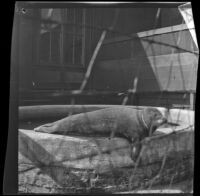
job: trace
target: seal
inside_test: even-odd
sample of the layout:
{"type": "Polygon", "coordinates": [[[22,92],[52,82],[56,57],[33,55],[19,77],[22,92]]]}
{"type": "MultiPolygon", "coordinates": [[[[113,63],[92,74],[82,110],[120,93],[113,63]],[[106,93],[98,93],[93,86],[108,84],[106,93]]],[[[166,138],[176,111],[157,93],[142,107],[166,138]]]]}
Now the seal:
{"type": "Polygon", "coordinates": [[[162,115],[160,111],[154,108],[146,108],[141,110],[128,107],[120,106],[110,108],[106,108],[90,112],[83,113],[72,115],[52,123],[45,124],[34,129],[34,131],[39,132],[49,133],[56,134],[76,135],[95,136],[99,135],[102,136],[110,136],[110,138],[117,136],[125,137],[132,142],[140,140],[151,135],[158,127],[167,122],[166,118],[162,115]]]}
{"type": "Polygon", "coordinates": [[[130,147],[131,157],[134,162],[137,159],[141,149],[141,142],[144,138],[152,135],[157,128],[167,122],[167,120],[161,113],[158,109],[152,108],[146,108],[141,110],[128,107],[120,106],[115,107],[102,109],[90,112],[72,115],[52,123],[45,124],[34,129],[36,132],[40,132],[56,134],[69,135],[101,136],[108,136],[111,138],[117,136],[126,138],[130,143],[130,147]]]}

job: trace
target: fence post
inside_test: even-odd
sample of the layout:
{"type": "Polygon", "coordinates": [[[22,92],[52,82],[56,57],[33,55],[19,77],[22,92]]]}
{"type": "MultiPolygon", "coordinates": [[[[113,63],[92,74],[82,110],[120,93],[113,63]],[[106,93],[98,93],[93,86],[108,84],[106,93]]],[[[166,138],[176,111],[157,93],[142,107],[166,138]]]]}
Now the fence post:
{"type": "Polygon", "coordinates": [[[190,109],[193,110],[194,110],[194,93],[192,92],[190,92],[190,109]]]}

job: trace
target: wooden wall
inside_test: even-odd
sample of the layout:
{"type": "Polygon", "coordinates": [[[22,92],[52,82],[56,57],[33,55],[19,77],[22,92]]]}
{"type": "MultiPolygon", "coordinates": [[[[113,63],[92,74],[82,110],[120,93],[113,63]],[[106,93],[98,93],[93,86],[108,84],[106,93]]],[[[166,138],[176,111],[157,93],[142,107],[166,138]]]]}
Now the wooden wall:
{"type": "MultiPolygon", "coordinates": [[[[26,13],[20,15],[20,44],[19,48],[20,68],[20,80],[20,89],[25,89],[29,90],[34,89],[57,89],[61,88],[72,89],[79,87],[85,71],[83,66],[62,67],[55,63],[54,65],[42,64],[38,63],[37,57],[38,55],[38,47],[40,23],[39,17],[40,13],[40,9],[26,9],[26,13]],[[75,77],[68,76],[73,74],[75,77]],[[70,86],[70,82],[74,84],[70,86]]],[[[157,10],[156,8],[121,8],[119,14],[117,22],[114,30],[119,33],[108,33],[107,38],[119,37],[124,34],[128,34],[147,30],[153,28],[155,22],[155,18],[157,10]],[[139,22],[138,18],[143,18],[143,23],[139,22]]],[[[115,15],[115,8],[86,8],[86,32],[85,30],[86,37],[85,44],[85,68],[86,68],[102,32],[102,28],[107,28],[111,25],[115,15]]],[[[130,47],[132,42],[119,42],[108,46],[104,45],[103,50],[101,50],[101,59],[115,59],[115,56],[122,59],[130,57],[130,51],[136,55],[140,52],[137,47],[134,52],[130,47]],[[113,50],[113,54],[109,50],[113,50]]],[[[161,25],[168,25],[168,23],[179,23],[180,17],[178,14],[178,10],[174,8],[167,9],[171,14],[167,17],[166,16],[166,11],[163,7],[157,27],[161,25]],[[173,20],[169,16],[173,15],[173,20]],[[168,18],[167,22],[164,18],[168,18]]],[[[137,45],[136,40],[133,45],[137,45]]]]}
{"type": "MultiPolygon", "coordinates": [[[[185,50],[193,51],[197,50],[189,32],[183,24],[181,27],[182,18],[176,8],[165,9],[161,8],[161,16],[156,25],[156,30],[151,30],[154,26],[157,9],[153,8],[124,8],[120,10],[119,19],[116,24],[115,29],[116,33],[108,33],[105,41],[99,53],[88,85],[87,90],[114,92],[123,92],[132,87],[134,78],[138,76],[138,92],[143,93],[147,93],[144,97],[148,97],[148,91],[153,93],[165,90],[175,94],[178,91],[184,93],[188,93],[196,90],[196,84],[198,57],[191,53],[185,50]],[[156,41],[177,46],[175,45],[178,40],[178,46],[184,50],[177,49],[172,49],[172,47],[154,43],[149,44],[144,39],[156,41]],[[159,27],[164,27],[165,29],[159,29],[159,27]],[[134,38],[126,35],[133,35],[134,38]],[[141,23],[140,17],[144,21],[141,23]]],[[[61,89],[71,90],[79,88],[90,59],[102,32],[102,27],[109,27],[114,17],[115,9],[111,8],[88,8],[86,11],[86,25],[89,25],[85,32],[86,36],[85,57],[85,67],[75,66],[63,66],[37,63],[39,20],[33,20],[31,16],[38,17],[39,14],[37,9],[28,11],[26,15],[20,16],[19,49],[19,60],[20,64],[19,73],[19,88],[26,91],[41,90],[63,90],[61,89]]],[[[115,103],[117,104],[121,102],[121,98],[113,96],[108,97],[102,96],[97,96],[90,103],[115,103]]],[[[148,100],[154,98],[146,98],[146,104],[148,100]]],[[[140,95],[139,100],[143,100],[140,95]]]]}
{"type": "MultiPolygon", "coordinates": [[[[105,37],[109,39],[114,37],[118,38],[118,37],[139,32],[146,31],[150,29],[159,28],[176,25],[181,24],[182,20],[182,17],[177,8],[162,8],[160,11],[160,15],[156,22],[156,15],[159,8],[149,8],[120,8],[118,18],[114,28],[114,32],[109,32],[105,37]],[[142,18],[142,23],[141,21],[142,18]]],[[[86,8],[86,24],[88,27],[86,30],[86,66],[91,56],[93,51],[100,37],[102,32],[102,28],[109,28],[112,23],[115,16],[116,8],[86,8]]],[[[126,53],[128,54],[126,49],[119,53],[126,53]]],[[[107,53],[104,46],[104,56],[107,53]]],[[[125,43],[119,43],[123,45],[125,43]]],[[[114,47],[118,47],[116,44],[114,47]]]]}
{"type": "Polygon", "coordinates": [[[42,90],[53,89],[51,90],[68,89],[75,89],[79,87],[84,75],[85,69],[82,65],[74,66],[69,65],[67,66],[62,66],[57,63],[51,64],[38,62],[39,49],[38,45],[39,39],[40,23],[40,19],[39,17],[40,13],[40,9],[27,9],[25,14],[21,14],[19,17],[19,62],[20,60],[19,67],[19,87],[21,91],[42,90]]]}

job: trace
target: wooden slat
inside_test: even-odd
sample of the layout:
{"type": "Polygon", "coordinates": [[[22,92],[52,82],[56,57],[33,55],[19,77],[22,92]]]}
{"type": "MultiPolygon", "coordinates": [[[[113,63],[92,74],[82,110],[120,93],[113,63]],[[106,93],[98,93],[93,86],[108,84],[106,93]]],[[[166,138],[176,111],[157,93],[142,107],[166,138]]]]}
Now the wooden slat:
{"type": "Polygon", "coordinates": [[[162,34],[174,32],[178,31],[187,30],[188,28],[186,24],[178,24],[180,25],[176,25],[162,28],[154,29],[142,32],[139,32],[138,35],[140,37],[152,36],[153,35],[162,34]]]}
{"type": "Polygon", "coordinates": [[[55,89],[55,90],[62,89],[73,90],[78,88],[80,86],[80,82],[64,82],[66,83],[58,82],[52,82],[54,81],[48,82],[40,82],[38,81],[34,87],[34,88],[39,90],[40,88],[41,90],[44,89],[42,90],[55,89]]]}
{"type": "Polygon", "coordinates": [[[131,36],[133,37],[135,36],[136,38],[139,37],[141,38],[144,37],[157,35],[165,33],[169,33],[179,31],[186,30],[188,29],[186,24],[181,24],[179,25],[178,25],[167,27],[156,29],[154,29],[150,30],[137,33],[137,37],[135,34],[128,36],[123,36],[115,38],[106,39],[103,44],[109,44],[117,42],[127,41],[131,39],[132,39],[131,36]]]}
{"type": "Polygon", "coordinates": [[[68,65],[63,65],[61,68],[61,65],[57,64],[59,65],[54,64],[50,65],[52,64],[40,64],[36,65],[33,65],[34,70],[35,69],[42,70],[58,70],[62,69],[64,71],[77,71],[75,72],[81,71],[79,72],[85,71],[85,68],[81,65],[72,65],[74,66],[68,65]]]}

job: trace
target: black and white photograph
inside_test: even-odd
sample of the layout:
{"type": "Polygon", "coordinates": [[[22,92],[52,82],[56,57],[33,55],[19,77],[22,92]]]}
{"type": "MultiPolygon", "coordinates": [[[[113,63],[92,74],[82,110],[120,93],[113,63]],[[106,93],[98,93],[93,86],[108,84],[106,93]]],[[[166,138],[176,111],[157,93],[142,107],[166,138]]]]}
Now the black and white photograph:
{"type": "Polygon", "coordinates": [[[14,90],[18,93],[17,109],[18,113],[17,128],[18,134],[18,192],[25,194],[96,194],[100,193],[117,194],[156,193],[193,193],[194,169],[194,151],[195,107],[199,51],[191,2],[125,2],[88,2],[76,3],[49,1],[28,1],[22,2],[18,1],[15,5],[12,35],[11,76],[16,69],[18,84],[14,90]]]}

